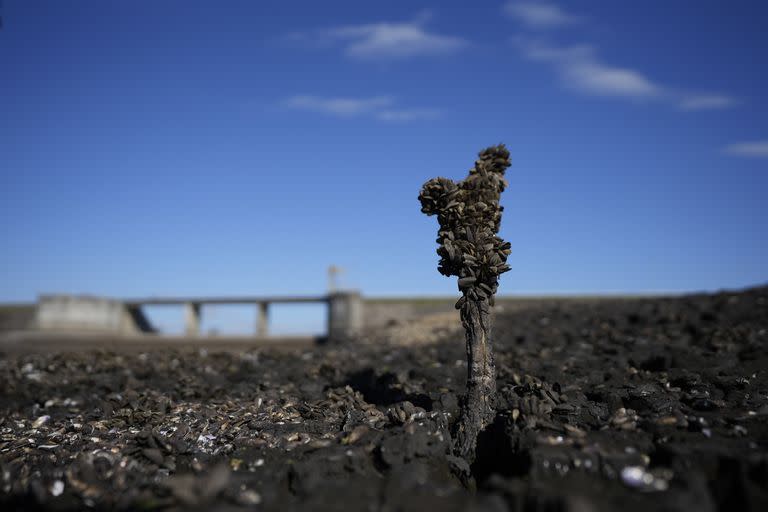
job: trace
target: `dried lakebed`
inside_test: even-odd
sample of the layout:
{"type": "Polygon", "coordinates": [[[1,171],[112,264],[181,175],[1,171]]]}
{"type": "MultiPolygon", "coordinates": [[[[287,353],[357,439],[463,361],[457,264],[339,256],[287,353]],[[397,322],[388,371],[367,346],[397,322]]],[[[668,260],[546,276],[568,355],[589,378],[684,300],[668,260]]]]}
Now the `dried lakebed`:
{"type": "Polygon", "coordinates": [[[258,508],[268,510],[561,510],[768,510],[768,288],[740,292],[654,300],[556,301],[496,315],[495,333],[498,373],[498,417],[478,441],[477,458],[472,466],[450,454],[451,432],[467,372],[462,334],[449,330],[448,338],[433,344],[408,344],[408,340],[368,339],[349,346],[328,346],[291,352],[263,350],[237,354],[174,349],[142,354],[99,352],[63,355],[0,355],[0,509],[5,510],[234,510],[258,508]]]}

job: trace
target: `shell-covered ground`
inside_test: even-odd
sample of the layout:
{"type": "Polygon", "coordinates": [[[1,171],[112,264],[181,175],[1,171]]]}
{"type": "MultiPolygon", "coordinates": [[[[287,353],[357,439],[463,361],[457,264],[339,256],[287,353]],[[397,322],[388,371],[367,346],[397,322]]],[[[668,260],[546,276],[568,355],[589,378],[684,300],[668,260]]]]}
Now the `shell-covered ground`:
{"type": "Polygon", "coordinates": [[[380,338],[306,349],[216,353],[214,344],[207,350],[163,350],[141,353],[94,351],[72,354],[0,354],[0,509],[5,510],[243,510],[606,510],[768,510],[768,287],[741,292],[659,299],[556,301],[496,314],[494,327],[498,382],[498,419],[480,438],[474,463],[451,456],[451,427],[456,418],[467,372],[462,332],[446,327],[439,342],[424,344],[394,337],[416,331],[404,327],[380,338]]]}

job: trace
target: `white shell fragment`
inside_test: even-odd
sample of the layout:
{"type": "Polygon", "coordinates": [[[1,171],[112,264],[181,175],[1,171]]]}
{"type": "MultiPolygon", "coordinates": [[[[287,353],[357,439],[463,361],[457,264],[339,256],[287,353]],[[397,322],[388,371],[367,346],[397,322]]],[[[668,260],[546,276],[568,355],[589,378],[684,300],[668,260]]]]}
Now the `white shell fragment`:
{"type": "Polygon", "coordinates": [[[49,422],[51,418],[49,415],[44,415],[39,417],[33,422],[32,427],[36,429],[37,428],[39,428],[49,422]]]}
{"type": "Polygon", "coordinates": [[[644,468],[640,466],[627,466],[621,470],[621,481],[628,487],[645,492],[666,491],[669,486],[668,481],[663,478],[655,476],[644,468]]]}

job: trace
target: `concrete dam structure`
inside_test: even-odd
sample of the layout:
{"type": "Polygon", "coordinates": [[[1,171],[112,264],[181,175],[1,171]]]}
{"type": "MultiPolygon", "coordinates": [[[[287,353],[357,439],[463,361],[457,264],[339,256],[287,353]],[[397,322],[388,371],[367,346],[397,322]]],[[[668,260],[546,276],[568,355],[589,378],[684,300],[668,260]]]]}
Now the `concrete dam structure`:
{"type": "Polygon", "coordinates": [[[332,292],[324,296],[221,297],[197,297],[133,299],[123,300],[89,296],[61,295],[45,295],[40,297],[34,309],[33,321],[23,326],[17,326],[17,330],[36,330],[44,332],[94,332],[124,336],[138,336],[158,333],[143,310],[144,306],[165,305],[182,305],[185,312],[185,335],[191,337],[201,336],[200,326],[203,305],[253,305],[258,313],[254,333],[256,337],[263,338],[269,336],[269,309],[271,304],[282,303],[296,304],[305,303],[327,304],[327,339],[338,340],[352,336],[363,329],[362,300],[358,292],[332,292]]]}
{"type": "MultiPolygon", "coordinates": [[[[141,299],[119,299],[82,295],[41,295],[36,304],[0,304],[0,341],[13,341],[19,346],[24,340],[44,338],[48,340],[63,338],[71,341],[83,338],[120,341],[129,340],[150,344],[162,340],[192,343],[216,340],[217,344],[223,340],[258,341],[272,340],[281,344],[287,340],[310,342],[335,341],[359,338],[388,328],[437,319],[448,325],[459,325],[458,314],[454,307],[456,297],[408,297],[370,298],[353,291],[335,291],[326,295],[314,296],[179,297],[171,298],[153,297],[141,299]],[[327,331],[319,336],[275,336],[270,334],[269,321],[271,304],[320,304],[326,306],[327,331]],[[255,319],[252,334],[228,336],[206,335],[201,332],[203,306],[216,304],[248,305],[254,307],[255,319]],[[145,310],[146,306],[173,305],[184,307],[184,332],[181,336],[160,332],[152,323],[145,310]]],[[[498,297],[496,311],[514,311],[549,302],[567,300],[567,297],[498,297]]],[[[582,301],[599,301],[610,297],[577,297],[582,301]]]]}

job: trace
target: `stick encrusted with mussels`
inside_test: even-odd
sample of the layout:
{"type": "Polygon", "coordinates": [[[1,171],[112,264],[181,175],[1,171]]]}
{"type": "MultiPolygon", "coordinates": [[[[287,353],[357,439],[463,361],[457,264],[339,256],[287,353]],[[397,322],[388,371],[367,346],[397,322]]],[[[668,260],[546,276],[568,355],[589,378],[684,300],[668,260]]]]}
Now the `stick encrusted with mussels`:
{"type": "Polygon", "coordinates": [[[463,294],[456,304],[465,332],[468,362],[467,388],[458,424],[455,448],[457,455],[470,459],[474,457],[478,434],[494,420],[496,387],[494,362],[492,348],[490,307],[494,305],[494,297],[498,287],[499,275],[511,269],[506,263],[511,244],[497,236],[503,208],[499,203],[500,195],[507,185],[503,172],[510,166],[509,150],[502,144],[481,151],[478,159],[466,178],[458,183],[446,178],[434,178],[423,185],[419,198],[422,212],[430,216],[437,215],[439,226],[437,242],[440,246],[436,251],[441,258],[437,270],[445,276],[458,276],[458,290],[463,294]]]}

